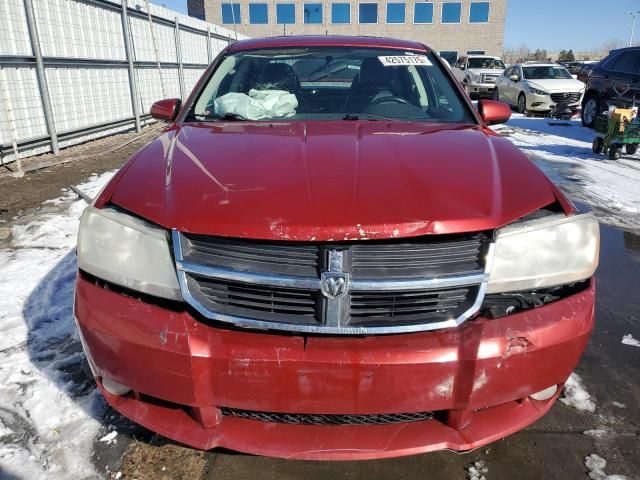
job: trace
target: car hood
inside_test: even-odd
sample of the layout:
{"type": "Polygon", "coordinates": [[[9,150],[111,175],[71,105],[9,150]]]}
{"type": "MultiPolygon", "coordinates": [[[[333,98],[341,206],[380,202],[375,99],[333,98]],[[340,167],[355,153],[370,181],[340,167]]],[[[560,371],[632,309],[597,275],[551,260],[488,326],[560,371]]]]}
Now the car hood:
{"type": "Polygon", "coordinates": [[[399,237],[487,230],[501,226],[553,202],[555,195],[549,180],[517,149],[506,139],[488,134],[474,126],[377,121],[373,122],[341,121],[337,122],[247,122],[189,123],[171,128],[137,154],[119,180],[110,202],[165,227],[194,233],[247,238],[332,241],[399,237]]]}
{"type": "Polygon", "coordinates": [[[528,84],[534,88],[541,89],[551,93],[562,92],[582,92],[585,88],[585,84],[579,80],[573,79],[546,79],[542,80],[529,80],[528,84]]]}

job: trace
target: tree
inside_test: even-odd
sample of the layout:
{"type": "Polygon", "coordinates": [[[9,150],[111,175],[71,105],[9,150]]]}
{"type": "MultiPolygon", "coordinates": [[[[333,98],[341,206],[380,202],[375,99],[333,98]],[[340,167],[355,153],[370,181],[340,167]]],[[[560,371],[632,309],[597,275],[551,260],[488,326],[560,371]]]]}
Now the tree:
{"type": "Polygon", "coordinates": [[[558,57],[558,61],[561,62],[574,62],[575,60],[575,56],[572,49],[568,50],[561,50],[558,57]]]}
{"type": "Polygon", "coordinates": [[[539,61],[545,61],[549,58],[548,57],[546,50],[542,49],[537,49],[531,56],[531,58],[527,58],[530,60],[539,61]]]}

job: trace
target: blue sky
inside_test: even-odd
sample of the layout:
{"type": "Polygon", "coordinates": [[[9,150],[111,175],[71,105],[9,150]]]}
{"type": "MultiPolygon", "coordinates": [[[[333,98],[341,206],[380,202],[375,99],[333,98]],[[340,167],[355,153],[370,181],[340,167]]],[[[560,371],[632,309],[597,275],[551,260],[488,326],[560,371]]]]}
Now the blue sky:
{"type": "MultiPolygon", "coordinates": [[[[640,0],[508,0],[508,7],[505,34],[505,46],[515,46],[525,44],[532,48],[543,48],[551,51],[571,48],[578,51],[595,49],[610,40],[628,42],[631,28],[631,17],[624,11],[640,11],[640,0]]],[[[186,0],[152,0],[153,2],[181,12],[186,13],[186,0]]],[[[638,19],[635,38],[640,42],[640,16],[638,19]]]]}

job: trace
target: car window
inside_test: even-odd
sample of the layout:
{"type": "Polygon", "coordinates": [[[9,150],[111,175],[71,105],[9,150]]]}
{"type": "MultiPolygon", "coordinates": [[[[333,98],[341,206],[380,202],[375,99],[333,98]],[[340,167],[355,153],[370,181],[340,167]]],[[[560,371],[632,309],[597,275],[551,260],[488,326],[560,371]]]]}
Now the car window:
{"type": "Polygon", "coordinates": [[[531,80],[556,79],[571,79],[573,78],[569,72],[563,67],[559,65],[552,65],[548,66],[535,66],[523,67],[523,71],[524,79],[531,80]]]}
{"type": "Polygon", "coordinates": [[[640,51],[629,51],[621,54],[612,62],[608,64],[609,69],[615,71],[625,73],[638,73],[638,65],[640,58],[640,51]]]}
{"type": "Polygon", "coordinates": [[[195,103],[189,114],[194,120],[214,121],[232,115],[234,119],[268,120],[275,118],[285,118],[293,120],[331,120],[342,119],[347,115],[367,115],[399,120],[475,123],[471,109],[433,54],[378,48],[334,47],[284,47],[270,49],[241,51],[227,54],[218,65],[198,95],[195,103]]]}
{"type": "Polygon", "coordinates": [[[505,77],[509,77],[514,74],[514,67],[509,67],[506,71],[505,69],[504,75],[505,77]]]}
{"type": "Polygon", "coordinates": [[[480,58],[476,57],[474,58],[469,58],[468,68],[475,69],[503,69],[505,68],[504,64],[501,60],[488,57],[484,57],[480,58]]]}

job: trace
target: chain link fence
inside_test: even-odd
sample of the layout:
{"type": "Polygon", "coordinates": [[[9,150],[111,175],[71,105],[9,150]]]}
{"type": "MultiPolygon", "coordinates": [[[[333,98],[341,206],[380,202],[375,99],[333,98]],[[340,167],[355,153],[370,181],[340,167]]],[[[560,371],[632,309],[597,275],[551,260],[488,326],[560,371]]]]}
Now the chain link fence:
{"type": "Polygon", "coordinates": [[[61,148],[126,129],[137,128],[151,120],[148,113],[153,102],[162,98],[187,96],[208,64],[230,42],[244,37],[230,30],[151,4],[146,0],[0,0],[0,163],[4,164],[23,157],[46,152],[58,153],[61,148]]]}

